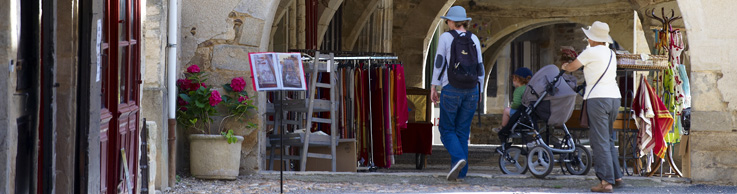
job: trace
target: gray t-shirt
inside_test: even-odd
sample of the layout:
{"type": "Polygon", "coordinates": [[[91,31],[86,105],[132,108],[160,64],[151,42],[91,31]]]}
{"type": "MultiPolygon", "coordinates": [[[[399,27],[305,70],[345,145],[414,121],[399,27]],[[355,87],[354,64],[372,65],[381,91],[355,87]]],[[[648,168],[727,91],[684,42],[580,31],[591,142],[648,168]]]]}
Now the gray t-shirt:
{"type": "MultiPolygon", "coordinates": [[[[450,58],[450,53],[451,45],[453,41],[453,36],[449,32],[445,32],[439,37],[438,44],[431,82],[432,86],[439,86],[443,87],[449,83],[447,75],[447,69],[439,80],[440,72],[445,68],[449,62],[450,58]]],[[[483,54],[481,51],[480,42],[477,36],[473,33],[472,38],[477,49],[479,63],[483,64],[483,54]]],[[[484,76],[486,73],[482,64],[481,69],[482,75],[478,77],[479,83],[484,84],[484,76]]],[[[467,33],[456,30],[460,36],[465,36],[467,33]]]]}

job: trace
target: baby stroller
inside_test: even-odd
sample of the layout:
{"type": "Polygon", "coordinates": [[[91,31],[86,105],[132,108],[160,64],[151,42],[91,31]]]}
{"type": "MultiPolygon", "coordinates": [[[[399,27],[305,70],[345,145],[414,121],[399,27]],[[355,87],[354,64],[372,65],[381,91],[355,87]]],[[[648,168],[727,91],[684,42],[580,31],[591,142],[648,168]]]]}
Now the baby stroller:
{"type": "Polygon", "coordinates": [[[529,83],[522,98],[522,106],[510,118],[510,122],[499,131],[499,137],[502,144],[496,151],[500,153],[499,162],[500,169],[506,174],[524,174],[528,169],[536,178],[543,178],[550,174],[555,163],[559,163],[563,173],[568,172],[574,175],[580,175],[587,174],[593,164],[590,151],[581,145],[576,145],[565,124],[570,117],[573,111],[577,94],[574,90],[576,86],[576,78],[567,74],[554,65],[547,65],[534,74],[529,83]],[[561,139],[545,141],[539,132],[541,125],[545,125],[547,136],[551,135],[556,127],[562,128],[564,132],[561,139]],[[512,144],[516,142],[521,144],[517,146],[512,144]]]}

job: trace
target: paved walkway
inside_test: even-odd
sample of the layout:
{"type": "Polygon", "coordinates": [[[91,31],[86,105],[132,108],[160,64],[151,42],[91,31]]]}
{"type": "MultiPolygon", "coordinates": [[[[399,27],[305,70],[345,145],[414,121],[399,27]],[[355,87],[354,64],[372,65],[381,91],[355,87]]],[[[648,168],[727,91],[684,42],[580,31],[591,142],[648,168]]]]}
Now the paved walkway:
{"type": "MultiPolygon", "coordinates": [[[[522,175],[502,175],[497,169],[495,173],[488,173],[494,171],[476,170],[472,169],[466,179],[458,182],[445,180],[445,172],[440,171],[441,167],[429,168],[421,171],[406,169],[399,167],[394,170],[382,169],[376,172],[340,173],[316,172],[284,172],[284,193],[463,193],[472,192],[495,193],[585,193],[599,181],[592,175],[583,176],[565,175],[555,172],[544,179],[537,179],[528,174],[522,175]]],[[[233,181],[221,181],[201,180],[190,177],[183,177],[174,189],[174,193],[268,193],[280,193],[280,179],[279,172],[267,171],[252,175],[242,176],[233,181]]],[[[615,189],[616,193],[737,193],[737,187],[731,186],[696,185],[690,183],[690,179],[678,178],[670,178],[625,176],[626,187],[615,189]]]]}

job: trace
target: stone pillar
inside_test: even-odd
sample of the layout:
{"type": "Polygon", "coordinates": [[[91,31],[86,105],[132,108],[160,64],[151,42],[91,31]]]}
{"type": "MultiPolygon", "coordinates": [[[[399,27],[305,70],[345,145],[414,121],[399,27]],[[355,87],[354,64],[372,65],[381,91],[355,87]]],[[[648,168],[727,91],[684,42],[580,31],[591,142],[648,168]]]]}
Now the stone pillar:
{"type": "Polygon", "coordinates": [[[737,107],[737,89],[733,86],[737,81],[737,66],[733,65],[737,58],[737,33],[727,33],[737,31],[737,25],[723,25],[731,22],[731,18],[737,17],[737,3],[730,1],[678,0],[678,4],[682,12],[688,35],[692,69],[690,79],[692,98],[692,122],[689,146],[691,166],[691,180],[695,183],[712,183],[733,185],[737,184],[737,162],[734,155],[737,151],[737,107]]]}
{"type": "Polygon", "coordinates": [[[168,134],[166,130],[157,130],[166,128],[168,116],[167,108],[168,104],[166,80],[166,67],[166,63],[168,15],[168,0],[146,0],[146,6],[145,21],[143,21],[142,30],[143,45],[142,52],[145,55],[142,60],[142,64],[143,84],[141,94],[141,118],[146,118],[147,122],[141,124],[152,126],[147,123],[153,123],[154,126],[163,126],[159,128],[149,128],[149,136],[157,137],[148,140],[149,153],[159,153],[150,158],[149,180],[155,181],[154,184],[156,189],[163,190],[168,187],[168,143],[167,145],[168,134]]]}
{"type": "Polygon", "coordinates": [[[56,77],[56,94],[55,98],[56,104],[56,119],[54,132],[56,133],[54,150],[56,157],[54,158],[56,165],[54,169],[56,176],[54,179],[54,191],[58,193],[74,193],[75,167],[75,157],[60,157],[63,156],[75,156],[76,133],[77,97],[78,55],[78,23],[77,12],[72,10],[78,10],[77,5],[70,0],[58,0],[55,14],[57,19],[56,30],[56,65],[55,69],[56,77]]]}
{"type": "Polygon", "coordinates": [[[0,131],[0,193],[15,193],[15,170],[14,172],[17,146],[17,134],[15,118],[17,117],[15,113],[11,108],[11,100],[13,96],[15,85],[12,80],[16,80],[13,66],[16,59],[19,33],[20,0],[0,1],[0,35],[0,65],[0,128],[5,129],[0,131]]]}
{"type": "Polygon", "coordinates": [[[384,0],[384,16],[382,28],[383,34],[382,45],[381,52],[390,53],[392,52],[392,42],[393,20],[393,14],[394,8],[393,10],[394,5],[393,0],[384,0]]]}
{"type": "Polygon", "coordinates": [[[289,6],[288,15],[287,13],[288,19],[288,34],[289,32],[288,47],[289,49],[298,48],[298,42],[297,38],[299,33],[298,32],[297,5],[296,1],[292,1],[294,2],[289,6]]]}
{"type": "Polygon", "coordinates": [[[147,151],[148,155],[148,168],[149,172],[148,177],[148,188],[149,194],[154,194],[156,190],[156,186],[160,188],[160,186],[156,184],[162,179],[159,177],[166,177],[168,174],[159,174],[159,168],[166,168],[167,163],[159,163],[159,157],[163,158],[167,158],[167,156],[162,154],[158,154],[160,149],[158,142],[166,142],[166,138],[162,138],[161,134],[168,134],[166,133],[161,133],[165,130],[160,130],[156,122],[148,121],[144,124],[147,126],[148,132],[147,137],[148,147],[147,151]]]}
{"type": "MultiPolygon", "coordinates": [[[[499,54],[495,62],[491,58],[491,53],[484,54],[484,61],[491,61],[484,64],[492,64],[496,63],[497,67],[496,84],[497,82],[497,93],[496,97],[487,97],[486,104],[486,114],[499,114],[503,113],[504,108],[508,106],[509,97],[507,89],[510,72],[510,61],[511,48],[508,43],[504,48],[499,54]]],[[[491,69],[486,70],[491,72],[491,69]]],[[[493,68],[492,65],[488,67],[493,68]]]]}
{"type": "Polygon", "coordinates": [[[297,16],[296,14],[297,34],[297,48],[301,49],[305,49],[306,47],[306,5],[304,0],[296,0],[296,8],[297,16]]]}

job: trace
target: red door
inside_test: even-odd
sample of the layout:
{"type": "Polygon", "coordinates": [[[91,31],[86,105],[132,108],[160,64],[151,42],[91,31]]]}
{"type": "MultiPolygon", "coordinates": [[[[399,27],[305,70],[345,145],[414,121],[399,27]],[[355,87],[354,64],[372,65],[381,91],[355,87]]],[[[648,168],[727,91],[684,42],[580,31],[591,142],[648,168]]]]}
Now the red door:
{"type": "Polygon", "coordinates": [[[139,129],[138,122],[139,118],[140,58],[140,45],[138,41],[140,37],[140,9],[139,0],[105,0],[101,51],[102,55],[102,102],[100,134],[101,158],[101,192],[113,194],[121,191],[138,192],[135,187],[138,165],[135,159],[137,155],[139,142],[137,137],[139,129]],[[122,156],[122,150],[125,150],[125,160],[122,156]],[[130,182],[132,187],[128,188],[126,182],[130,182]],[[127,165],[127,174],[124,169],[124,165],[127,165]]]}

